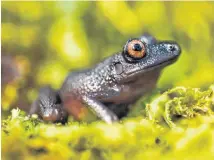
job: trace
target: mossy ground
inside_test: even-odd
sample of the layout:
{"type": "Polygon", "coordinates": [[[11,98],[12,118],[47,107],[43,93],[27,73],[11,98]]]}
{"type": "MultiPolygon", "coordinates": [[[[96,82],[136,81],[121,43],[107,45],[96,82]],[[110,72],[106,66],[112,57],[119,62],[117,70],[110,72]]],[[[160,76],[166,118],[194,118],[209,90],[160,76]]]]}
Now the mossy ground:
{"type": "Polygon", "coordinates": [[[213,113],[214,103],[213,85],[208,90],[203,92],[198,89],[179,87],[170,90],[158,96],[147,105],[142,115],[135,117],[129,117],[124,119],[120,122],[109,125],[102,122],[83,123],[79,122],[70,122],[66,125],[56,124],[46,124],[42,122],[35,116],[30,117],[26,116],[24,112],[18,109],[13,109],[10,117],[2,122],[2,159],[25,159],[29,160],[34,159],[54,159],[107,160],[111,159],[119,160],[165,159],[213,159],[214,155],[214,117],[213,113]]]}

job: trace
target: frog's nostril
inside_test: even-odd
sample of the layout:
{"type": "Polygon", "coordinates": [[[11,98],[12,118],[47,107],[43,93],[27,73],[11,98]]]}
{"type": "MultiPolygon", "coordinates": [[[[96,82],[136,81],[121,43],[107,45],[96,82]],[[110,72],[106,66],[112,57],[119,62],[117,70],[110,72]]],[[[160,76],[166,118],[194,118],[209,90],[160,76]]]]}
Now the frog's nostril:
{"type": "Polygon", "coordinates": [[[179,56],[181,52],[181,50],[180,46],[176,43],[172,44],[171,43],[168,47],[168,51],[174,55],[179,56]]]}
{"type": "Polygon", "coordinates": [[[178,47],[177,49],[175,45],[170,45],[169,48],[169,50],[173,52],[174,51],[178,50],[178,47]]]}

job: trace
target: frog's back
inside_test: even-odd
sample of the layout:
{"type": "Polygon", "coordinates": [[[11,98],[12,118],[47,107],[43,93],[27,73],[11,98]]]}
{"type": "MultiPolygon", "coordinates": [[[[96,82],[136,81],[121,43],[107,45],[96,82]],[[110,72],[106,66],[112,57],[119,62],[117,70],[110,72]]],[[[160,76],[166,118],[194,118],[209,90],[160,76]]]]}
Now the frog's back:
{"type": "Polygon", "coordinates": [[[83,70],[79,70],[70,72],[68,76],[66,78],[60,90],[61,94],[65,93],[66,92],[75,92],[73,91],[77,90],[75,91],[80,90],[80,88],[84,83],[84,81],[86,77],[87,73],[91,72],[90,71],[90,69],[87,69],[83,70]]]}

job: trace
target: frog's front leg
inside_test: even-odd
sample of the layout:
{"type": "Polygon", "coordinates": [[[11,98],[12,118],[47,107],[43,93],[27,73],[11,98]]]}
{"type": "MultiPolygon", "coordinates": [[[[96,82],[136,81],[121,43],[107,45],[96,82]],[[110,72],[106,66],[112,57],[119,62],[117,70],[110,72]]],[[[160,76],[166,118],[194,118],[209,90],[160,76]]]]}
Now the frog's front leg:
{"type": "Polygon", "coordinates": [[[109,109],[103,104],[97,100],[96,99],[83,95],[85,96],[79,96],[72,94],[64,94],[63,99],[63,103],[65,108],[69,114],[73,116],[76,120],[81,120],[81,119],[84,114],[84,108],[87,107],[95,113],[95,115],[107,123],[111,124],[113,122],[118,120],[116,114],[109,109]]]}
{"type": "Polygon", "coordinates": [[[66,123],[67,121],[68,116],[66,111],[64,110],[62,105],[61,100],[57,92],[50,87],[48,86],[41,88],[40,90],[38,98],[34,101],[31,107],[29,114],[38,114],[41,119],[45,121],[56,122],[66,123]]]}
{"type": "Polygon", "coordinates": [[[83,98],[83,102],[100,118],[107,123],[111,124],[112,123],[116,121],[118,121],[118,119],[117,115],[108,108],[103,104],[95,99],[88,97],[84,96],[83,98]]]}

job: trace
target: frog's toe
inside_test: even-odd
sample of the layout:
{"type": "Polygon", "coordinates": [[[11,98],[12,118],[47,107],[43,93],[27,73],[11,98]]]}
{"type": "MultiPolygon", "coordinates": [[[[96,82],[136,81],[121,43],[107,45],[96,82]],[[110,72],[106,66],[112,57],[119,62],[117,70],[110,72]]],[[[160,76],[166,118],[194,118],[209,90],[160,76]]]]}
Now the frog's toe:
{"type": "Polygon", "coordinates": [[[54,122],[58,119],[54,116],[52,115],[44,115],[43,118],[44,121],[49,121],[54,122]]]}
{"type": "Polygon", "coordinates": [[[117,116],[116,115],[113,115],[106,117],[104,120],[106,123],[111,124],[114,122],[117,122],[119,120],[117,116]]]}
{"type": "Polygon", "coordinates": [[[49,121],[53,122],[57,121],[60,117],[59,113],[57,109],[49,109],[51,110],[46,110],[42,115],[43,120],[45,121],[49,121]]]}

